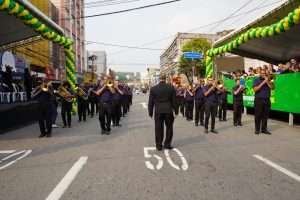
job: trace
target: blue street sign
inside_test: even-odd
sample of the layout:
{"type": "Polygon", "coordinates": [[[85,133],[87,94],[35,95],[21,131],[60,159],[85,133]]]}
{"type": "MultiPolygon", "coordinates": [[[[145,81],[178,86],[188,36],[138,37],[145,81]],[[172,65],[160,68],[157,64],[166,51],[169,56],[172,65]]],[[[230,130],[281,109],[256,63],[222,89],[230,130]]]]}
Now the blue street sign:
{"type": "Polygon", "coordinates": [[[183,54],[185,59],[203,59],[203,54],[202,53],[194,52],[184,52],[183,54]]]}

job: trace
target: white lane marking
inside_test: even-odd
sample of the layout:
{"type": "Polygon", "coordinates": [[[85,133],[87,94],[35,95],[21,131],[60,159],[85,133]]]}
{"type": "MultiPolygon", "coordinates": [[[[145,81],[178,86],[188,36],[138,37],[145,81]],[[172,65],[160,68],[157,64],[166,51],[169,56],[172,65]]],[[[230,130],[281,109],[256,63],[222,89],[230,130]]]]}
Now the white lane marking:
{"type": "Polygon", "coordinates": [[[80,157],[79,159],[72,167],[63,178],[59,183],[49,195],[46,199],[47,200],[59,200],[65,192],[76,177],[77,175],[85,164],[87,163],[88,157],[80,157]]]}
{"type": "Polygon", "coordinates": [[[155,170],[155,169],[160,170],[163,166],[163,161],[161,157],[155,154],[151,155],[149,151],[154,151],[157,149],[154,147],[144,147],[144,154],[145,158],[152,158],[152,157],[156,158],[158,162],[155,168],[154,165],[149,161],[145,161],[145,164],[148,169],[155,170]]]}
{"type": "Polygon", "coordinates": [[[143,103],[140,103],[143,107],[145,109],[149,108],[148,107],[146,103],[145,102],[141,102],[143,103]]]}
{"type": "Polygon", "coordinates": [[[17,150],[2,150],[1,152],[0,150],[0,154],[10,154],[15,152],[17,150]]]}
{"type": "MultiPolygon", "coordinates": [[[[25,151],[20,151],[25,154],[23,154],[23,155],[12,161],[8,163],[3,166],[0,167],[0,170],[2,170],[8,167],[13,164],[29,155],[32,151],[33,150],[29,150],[25,151]]],[[[12,155],[11,155],[3,159],[2,160],[2,161],[9,159],[8,157],[12,157],[12,155]]],[[[20,155],[20,152],[16,152],[14,156],[18,155],[19,153],[20,155]]]]}
{"type": "Polygon", "coordinates": [[[182,170],[186,171],[188,169],[188,165],[187,161],[183,155],[179,150],[179,149],[176,148],[172,149],[176,152],[181,159],[182,161],[182,165],[181,166],[182,170]]]}
{"type": "Polygon", "coordinates": [[[174,163],[172,159],[171,159],[169,154],[169,150],[165,150],[164,152],[167,160],[171,166],[172,167],[176,169],[176,170],[180,170],[180,167],[174,163]]]}
{"type": "Polygon", "coordinates": [[[252,156],[259,160],[260,160],[266,164],[283,173],[293,179],[299,182],[300,182],[300,176],[286,169],[271,161],[259,155],[254,155],[252,156]]]}
{"type": "Polygon", "coordinates": [[[22,150],[24,151],[20,151],[12,154],[0,160],[3,161],[7,160],[17,155],[24,153],[26,150],[22,150]]]}

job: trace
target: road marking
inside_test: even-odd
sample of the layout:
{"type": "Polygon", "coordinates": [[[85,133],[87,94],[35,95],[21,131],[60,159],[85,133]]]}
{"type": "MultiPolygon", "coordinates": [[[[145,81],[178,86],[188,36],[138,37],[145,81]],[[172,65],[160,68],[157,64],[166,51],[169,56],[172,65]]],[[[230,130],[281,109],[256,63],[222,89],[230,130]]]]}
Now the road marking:
{"type": "Polygon", "coordinates": [[[163,166],[163,159],[159,156],[155,154],[153,154],[153,156],[148,152],[150,151],[154,151],[157,149],[154,147],[144,147],[144,154],[145,158],[152,158],[152,157],[156,158],[158,162],[157,163],[156,167],[154,167],[154,165],[149,161],[145,161],[145,164],[148,169],[153,170],[160,170],[163,166]]]}
{"type": "Polygon", "coordinates": [[[2,159],[0,163],[13,157],[15,157],[15,156],[23,153],[23,155],[19,157],[18,157],[14,160],[8,163],[3,166],[0,167],[0,170],[2,170],[10,166],[20,160],[24,158],[29,155],[32,151],[33,150],[22,150],[24,151],[17,152],[2,159]]]}
{"type": "Polygon", "coordinates": [[[65,192],[76,177],[77,175],[85,164],[87,163],[88,157],[81,157],[72,167],[63,178],[59,183],[49,195],[46,199],[47,200],[59,200],[65,192]]]}
{"type": "MultiPolygon", "coordinates": [[[[163,166],[163,161],[162,157],[159,156],[152,152],[151,154],[150,151],[156,151],[156,147],[144,147],[144,157],[148,159],[152,158],[156,158],[157,160],[157,164],[155,167],[149,160],[145,161],[145,164],[148,169],[153,170],[160,170],[163,166]]],[[[170,165],[172,167],[177,170],[181,170],[186,171],[188,168],[188,164],[185,158],[181,152],[176,148],[174,148],[173,151],[175,151],[180,158],[182,162],[182,164],[180,167],[174,163],[171,157],[170,156],[169,150],[166,149],[164,152],[166,159],[170,165]]]]}
{"type": "Polygon", "coordinates": [[[1,152],[0,150],[0,154],[10,154],[15,152],[17,150],[2,150],[1,152]]]}
{"type": "Polygon", "coordinates": [[[140,103],[143,107],[145,109],[149,108],[148,107],[146,103],[145,102],[141,102],[143,103],[140,103]]]}
{"type": "Polygon", "coordinates": [[[300,182],[300,176],[286,169],[271,161],[259,155],[254,155],[252,156],[259,160],[260,160],[266,164],[283,173],[295,180],[299,182],[300,182]]]}

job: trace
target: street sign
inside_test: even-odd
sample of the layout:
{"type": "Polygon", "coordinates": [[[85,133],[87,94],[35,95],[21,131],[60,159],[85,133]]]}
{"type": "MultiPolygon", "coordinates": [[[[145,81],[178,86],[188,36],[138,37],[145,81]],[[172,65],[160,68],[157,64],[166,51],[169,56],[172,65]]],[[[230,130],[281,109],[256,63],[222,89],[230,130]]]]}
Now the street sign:
{"type": "Polygon", "coordinates": [[[194,52],[184,52],[183,54],[185,59],[203,59],[203,54],[202,53],[194,52]]]}

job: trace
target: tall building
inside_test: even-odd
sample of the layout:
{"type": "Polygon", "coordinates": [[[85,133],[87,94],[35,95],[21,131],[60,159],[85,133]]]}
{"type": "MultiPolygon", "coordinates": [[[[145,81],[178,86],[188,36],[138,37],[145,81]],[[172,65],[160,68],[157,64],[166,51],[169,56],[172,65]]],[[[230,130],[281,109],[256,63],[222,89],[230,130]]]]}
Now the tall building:
{"type": "Polygon", "coordinates": [[[51,0],[54,5],[58,8],[59,12],[59,25],[64,29],[65,33],[65,35],[73,39],[74,43],[73,46],[74,52],[75,50],[76,67],[78,74],[79,77],[82,77],[83,69],[84,69],[86,64],[85,45],[85,29],[84,18],[82,18],[84,15],[84,0],[51,0]]]}
{"type": "Polygon", "coordinates": [[[107,56],[105,51],[87,51],[87,68],[84,69],[84,71],[91,72],[92,68],[91,68],[93,63],[95,66],[94,73],[98,74],[96,75],[106,74],[107,72],[107,56]],[[93,56],[95,60],[93,62],[93,56]]]}
{"type": "Polygon", "coordinates": [[[184,45],[188,42],[193,39],[199,38],[203,38],[208,40],[212,43],[214,42],[222,36],[223,32],[222,32],[218,34],[211,34],[191,33],[177,33],[177,35],[170,45],[167,48],[162,54],[160,57],[160,68],[161,72],[168,74],[176,73],[178,71],[177,67],[180,57],[183,53],[181,50],[184,45]]]}

